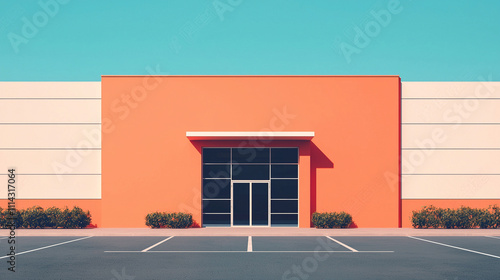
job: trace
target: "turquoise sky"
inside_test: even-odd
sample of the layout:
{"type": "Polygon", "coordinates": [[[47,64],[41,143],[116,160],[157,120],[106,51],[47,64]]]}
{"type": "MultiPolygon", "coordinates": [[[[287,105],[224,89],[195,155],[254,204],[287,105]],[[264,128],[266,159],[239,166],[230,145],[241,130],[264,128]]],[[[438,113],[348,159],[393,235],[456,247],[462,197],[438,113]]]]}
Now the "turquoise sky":
{"type": "Polygon", "coordinates": [[[115,0],[70,0],[12,1],[2,0],[0,4],[0,81],[100,81],[100,75],[163,74],[190,75],[400,75],[403,81],[476,81],[482,79],[500,81],[500,0],[465,1],[423,0],[342,1],[254,0],[147,0],[141,1],[115,0]]]}

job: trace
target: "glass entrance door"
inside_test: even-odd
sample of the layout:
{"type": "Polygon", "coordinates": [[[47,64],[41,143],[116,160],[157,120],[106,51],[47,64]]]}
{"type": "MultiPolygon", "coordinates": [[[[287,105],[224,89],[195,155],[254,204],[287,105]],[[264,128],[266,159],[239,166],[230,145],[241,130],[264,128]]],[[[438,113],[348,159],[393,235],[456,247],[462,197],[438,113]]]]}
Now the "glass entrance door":
{"type": "Polygon", "coordinates": [[[269,181],[232,181],[232,219],[231,224],[234,226],[269,226],[269,181]]]}
{"type": "Polygon", "coordinates": [[[250,226],[250,183],[233,183],[232,214],[232,226],[250,226]]]}

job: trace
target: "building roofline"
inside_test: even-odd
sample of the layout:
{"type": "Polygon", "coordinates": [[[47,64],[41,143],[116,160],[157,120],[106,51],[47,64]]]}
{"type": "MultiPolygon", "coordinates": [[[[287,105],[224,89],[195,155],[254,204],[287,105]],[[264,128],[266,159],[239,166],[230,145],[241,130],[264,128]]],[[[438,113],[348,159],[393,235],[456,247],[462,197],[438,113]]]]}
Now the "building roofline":
{"type": "Polygon", "coordinates": [[[141,77],[148,76],[169,77],[401,77],[398,75],[101,75],[101,77],[141,77]]]}

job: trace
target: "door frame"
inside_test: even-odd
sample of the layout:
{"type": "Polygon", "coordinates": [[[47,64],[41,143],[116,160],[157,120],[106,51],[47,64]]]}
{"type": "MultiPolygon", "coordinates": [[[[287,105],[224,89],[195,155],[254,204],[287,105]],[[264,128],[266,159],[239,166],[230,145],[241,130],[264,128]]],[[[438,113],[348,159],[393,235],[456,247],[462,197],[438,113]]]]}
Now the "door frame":
{"type": "Polygon", "coordinates": [[[230,207],[230,226],[233,227],[270,227],[271,223],[271,195],[270,180],[231,180],[230,207]],[[268,195],[268,225],[252,225],[252,183],[267,183],[268,195]],[[234,201],[233,195],[234,191],[234,183],[248,183],[249,185],[249,221],[249,225],[233,225],[234,205],[233,207],[234,201]]]}

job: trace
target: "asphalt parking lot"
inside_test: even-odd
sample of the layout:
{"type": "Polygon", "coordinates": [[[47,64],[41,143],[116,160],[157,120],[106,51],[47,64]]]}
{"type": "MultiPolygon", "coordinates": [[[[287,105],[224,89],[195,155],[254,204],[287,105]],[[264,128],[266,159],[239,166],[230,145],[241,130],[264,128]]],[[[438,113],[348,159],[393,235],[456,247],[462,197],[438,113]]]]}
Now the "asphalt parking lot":
{"type": "Polygon", "coordinates": [[[155,236],[139,237],[67,236],[63,237],[51,236],[40,237],[30,236],[16,237],[15,260],[15,272],[9,271],[10,245],[5,237],[0,238],[0,279],[110,279],[114,280],[167,279],[370,279],[437,279],[446,280],[473,279],[499,279],[500,263],[500,236],[420,236],[416,237],[402,236],[393,237],[349,236],[250,236],[155,236]]]}

